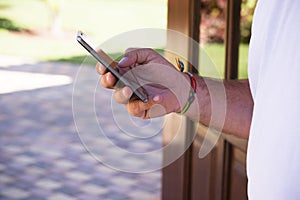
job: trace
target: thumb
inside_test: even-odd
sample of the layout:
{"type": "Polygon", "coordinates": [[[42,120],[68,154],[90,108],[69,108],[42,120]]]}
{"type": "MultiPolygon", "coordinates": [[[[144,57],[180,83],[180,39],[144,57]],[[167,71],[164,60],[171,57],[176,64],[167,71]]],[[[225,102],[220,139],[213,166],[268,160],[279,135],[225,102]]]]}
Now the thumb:
{"type": "Polygon", "coordinates": [[[131,66],[135,64],[135,60],[134,59],[130,59],[130,58],[126,56],[124,57],[118,62],[118,66],[121,67],[127,67],[131,66]]]}
{"type": "Polygon", "coordinates": [[[118,66],[123,67],[127,67],[132,66],[138,62],[137,59],[137,52],[138,48],[130,48],[126,49],[126,50],[123,58],[119,61],[118,66]]]}
{"type": "Polygon", "coordinates": [[[130,48],[128,49],[127,49],[123,58],[119,63],[118,63],[120,67],[126,67],[133,66],[136,64],[145,64],[149,62],[151,60],[159,55],[154,50],[147,48],[130,48]]]}

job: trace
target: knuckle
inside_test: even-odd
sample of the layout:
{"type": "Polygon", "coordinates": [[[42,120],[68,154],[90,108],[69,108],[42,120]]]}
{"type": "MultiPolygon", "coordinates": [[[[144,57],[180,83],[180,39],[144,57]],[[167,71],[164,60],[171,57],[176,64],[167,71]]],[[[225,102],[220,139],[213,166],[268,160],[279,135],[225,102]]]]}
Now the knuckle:
{"type": "Polygon", "coordinates": [[[124,97],[121,93],[122,93],[120,89],[116,89],[114,93],[113,94],[113,98],[115,101],[116,102],[121,104],[125,104],[128,103],[128,99],[124,97]]]}
{"type": "Polygon", "coordinates": [[[108,85],[106,81],[106,78],[103,76],[105,75],[101,76],[100,81],[102,86],[106,88],[108,87],[108,85]]]}
{"type": "Polygon", "coordinates": [[[133,116],[137,117],[141,117],[142,110],[141,109],[139,105],[138,106],[138,101],[132,101],[134,102],[129,102],[127,105],[127,109],[129,113],[133,116]]]}
{"type": "Polygon", "coordinates": [[[129,102],[128,105],[128,110],[131,115],[136,116],[140,113],[139,107],[137,106],[136,102],[129,102]]]}
{"type": "Polygon", "coordinates": [[[106,71],[102,64],[98,62],[96,65],[96,70],[98,74],[104,74],[106,71]]]}
{"type": "Polygon", "coordinates": [[[100,81],[102,86],[106,88],[111,88],[115,85],[114,84],[110,77],[109,78],[109,73],[105,73],[107,74],[102,75],[100,81]]]}
{"type": "Polygon", "coordinates": [[[125,51],[125,55],[126,55],[131,52],[138,50],[138,48],[127,48],[125,51]]]}

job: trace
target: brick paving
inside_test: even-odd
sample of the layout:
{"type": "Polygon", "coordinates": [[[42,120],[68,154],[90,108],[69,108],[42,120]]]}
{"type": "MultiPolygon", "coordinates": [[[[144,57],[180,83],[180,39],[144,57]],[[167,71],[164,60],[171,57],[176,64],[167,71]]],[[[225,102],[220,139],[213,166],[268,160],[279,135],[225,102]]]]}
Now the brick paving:
{"type": "Polygon", "coordinates": [[[2,66],[0,57],[0,75],[5,73],[6,79],[0,80],[1,85],[9,86],[17,81],[18,76],[7,78],[10,72],[25,72],[32,77],[33,84],[39,86],[38,82],[34,83],[34,79],[41,75],[48,75],[50,82],[63,78],[69,78],[70,82],[48,86],[18,89],[0,94],[0,199],[35,200],[41,199],[56,200],[82,199],[127,200],[152,200],[160,196],[161,188],[161,172],[158,167],[161,161],[161,153],[152,153],[145,161],[136,155],[152,152],[161,148],[161,132],[162,120],[142,121],[130,117],[118,106],[111,101],[111,92],[97,86],[97,76],[93,67],[85,66],[76,79],[79,66],[74,64],[54,62],[30,63],[11,66],[2,66]],[[77,124],[77,130],[74,123],[73,113],[77,124]],[[143,170],[151,172],[135,173],[143,170]],[[77,81],[74,89],[74,80],[77,81]]]}

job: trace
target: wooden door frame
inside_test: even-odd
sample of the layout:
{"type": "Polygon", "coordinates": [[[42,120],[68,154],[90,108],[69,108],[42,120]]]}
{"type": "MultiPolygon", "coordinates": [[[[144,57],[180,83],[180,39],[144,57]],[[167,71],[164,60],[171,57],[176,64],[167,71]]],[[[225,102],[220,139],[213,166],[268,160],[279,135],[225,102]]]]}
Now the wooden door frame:
{"type": "MultiPolygon", "coordinates": [[[[196,139],[180,158],[169,165],[163,168],[162,187],[162,200],[171,200],[208,199],[229,199],[230,183],[229,185],[230,174],[228,174],[232,161],[232,153],[234,148],[238,148],[244,152],[246,152],[247,141],[239,139],[235,137],[223,134],[219,141],[217,146],[210,156],[206,158],[211,160],[201,160],[195,156],[195,152],[199,150],[199,140],[196,139]],[[204,179],[209,179],[209,185],[199,182],[197,175],[204,179]],[[204,194],[197,194],[198,191],[204,194]]],[[[193,39],[198,42],[200,37],[200,0],[168,0],[168,29],[178,31],[193,39]]],[[[240,27],[240,18],[241,0],[228,0],[226,11],[226,33],[225,46],[226,50],[225,59],[225,75],[224,79],[238,79],[238,59],[239,49],[240,27]]],[[[181,143],[183,145],[189,138],[195,127],[194,123],[185,118],[184,125],[179,134],[183,135],[181,143]]],[[[177,123],[176,117],[171,115],[172,120],[169,120],[171,124],[165,126],[163,137],[164,139],[164,144],[172,145],[177,149],[178,142],[174,144],[168,144],[168,138],[174,138],[174,130],[172,130],[172,123],[177,123]]],[[[187,53],[189,59],[196,60],[198,59],[199,46],[195,47],[188,43],[182,47],[187,53]]],[[[190,66],[188,70],[195,73],[198,70],[190,66]]],[[[164,152],[165,158],[169,152],[164,152]]],[[[198,135],[201,136],[201,130],[198,135]]]]}

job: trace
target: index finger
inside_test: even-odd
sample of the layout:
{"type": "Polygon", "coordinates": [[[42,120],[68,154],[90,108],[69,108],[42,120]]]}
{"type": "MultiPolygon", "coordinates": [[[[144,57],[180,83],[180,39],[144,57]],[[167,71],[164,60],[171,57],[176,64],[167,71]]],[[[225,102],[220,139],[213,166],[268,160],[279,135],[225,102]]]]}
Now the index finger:
{"type": "MultiPolygon", "coordinates": [[[[97,52],[97,53],[106,63],[115,68],[117,67],[117,62],[113,61],[102,49],[98,49],[97,52]]],[[[96,69],[97,73],[102,74],[102,75],[106,73],[107,72],[107,68],[102,64],[99,61],[96,65],[96,69]]]]}
{"type": "Polygon", "coordinates": [[[96,65],[96,72],[101,75],[105,74],[106,72],[107,74],[107,70],[106,67],[102,65],[102,64],[98,62],[96,65]]]}

